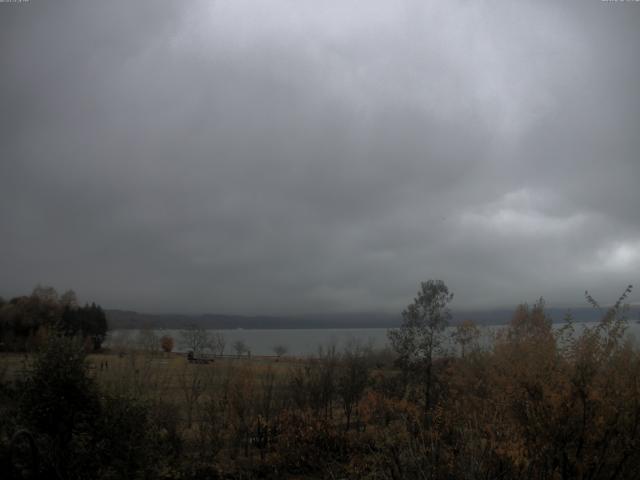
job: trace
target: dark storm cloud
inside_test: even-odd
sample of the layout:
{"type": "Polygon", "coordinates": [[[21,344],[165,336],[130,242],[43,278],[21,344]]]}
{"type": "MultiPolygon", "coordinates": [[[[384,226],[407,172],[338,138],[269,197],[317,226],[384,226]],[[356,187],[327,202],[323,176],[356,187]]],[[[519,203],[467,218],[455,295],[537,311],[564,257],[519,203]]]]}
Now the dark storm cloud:
{"type": "Polygon", "coordinates": [[[640,112],[638,46],[640,6],[602,2],[288,2],[34,2],[0,5],[0,105],[0,214],[0,292],[7,296],[27,291],[37,282],[75,288],[81,297],[115,307],[155,311],[221,311],[253,313],[378,310],[396,311],[410,300],[420,280],[442,278],[453,288],[458,307],[503,306],[544,295],[552,304],[575,304],[586,287],[606,301],[637,279],[640,256],[638,128],[640,112]]]}

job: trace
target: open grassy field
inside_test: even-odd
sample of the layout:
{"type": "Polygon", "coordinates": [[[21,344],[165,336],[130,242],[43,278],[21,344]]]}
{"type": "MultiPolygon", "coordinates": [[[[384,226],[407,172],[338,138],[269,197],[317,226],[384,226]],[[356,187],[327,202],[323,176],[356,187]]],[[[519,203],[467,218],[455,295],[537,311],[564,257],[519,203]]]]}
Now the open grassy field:
{"type": "MultiPolygon", "coordinates": [[[[200,406],[227,392],[231,385],[250,382],[251,386],[268,387],[282,389],[290,373],[305,364],[306,360],[292,357],[218,357],[205,364],[189,363],[185,355],[172,353],[153,353],[137,351],[132,351],[125,353],[97,353],[89,354],[86,359],[87,373],[95,382],[102,393],[120,396],[130,396],[154,403],[161,403],[174,405],[182,423],[190,427],[197,426],[200,416],[200,406]]],[[[12,381],[19,380],[27,375],[33,363],[34,355],[22,353],[1,353],[0,358],[0,380],[12,381]]]]}
{"type": "MultiPolygon", "coordinates": [[[[253,379],[259,381],[265,377],[273,375],[277,378],[283,378],[292,369],[304,364],[307,360],[293,357],[256,356],[250,357],[238,357],[228,356],[215,358],[204,364],[189,363],[185,355],[172,353],[153,354],[133,351],[125,354],[107,353],[97,353],[89,354],[86,359],[88,375],[102,388],[122,388],[126,386],[139,387],[148,392],[160,391],[164,394],[181,389],[187,381],[198,379],[202,382],[223,378],[226,374],[241,372],[245,374],[250,371],[253,379]]],[[[27,374],[33,362],[34,354],[22,353],[0,353],[0,378],[8,380],[17,380],[27,374]]],[[[170,394],[168,398],[175,396],[170,394]]]]}

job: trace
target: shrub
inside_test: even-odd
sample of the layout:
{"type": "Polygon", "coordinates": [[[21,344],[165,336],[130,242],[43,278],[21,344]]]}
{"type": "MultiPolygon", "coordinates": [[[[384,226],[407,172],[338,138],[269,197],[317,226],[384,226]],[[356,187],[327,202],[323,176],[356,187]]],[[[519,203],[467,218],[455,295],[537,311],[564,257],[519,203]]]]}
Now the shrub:
{"type": "Polygon", "coordinates": [[[174,348],[174,339],[171,337],[166,335],[160,338],[160,345],[163,351],[167,353],[170,353],[174,348]]]}

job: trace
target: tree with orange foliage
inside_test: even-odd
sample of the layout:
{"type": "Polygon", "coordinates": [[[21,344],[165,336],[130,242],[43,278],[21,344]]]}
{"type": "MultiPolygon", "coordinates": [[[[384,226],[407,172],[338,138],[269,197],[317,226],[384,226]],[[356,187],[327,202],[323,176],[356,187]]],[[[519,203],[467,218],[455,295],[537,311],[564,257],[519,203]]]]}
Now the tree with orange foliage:
{"type": "Polygon", "coordinates": [[[165,353],[171,353],[174,347],[174,339],[170,336],[166,335],[161,337],[160,341],[160,345],[162,349],[165,353]]]}

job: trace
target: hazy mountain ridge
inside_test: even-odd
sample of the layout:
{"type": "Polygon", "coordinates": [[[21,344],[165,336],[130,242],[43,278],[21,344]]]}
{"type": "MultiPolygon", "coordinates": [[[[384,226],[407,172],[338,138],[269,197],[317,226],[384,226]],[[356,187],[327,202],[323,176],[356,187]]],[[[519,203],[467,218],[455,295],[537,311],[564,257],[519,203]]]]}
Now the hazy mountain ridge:
{"type": "MultiPolygon", "coordinates": [[[[401,324],[401,315],[377,313],[313,314],[294,316],[248,316],[224,314],[202,314],[198,315],[176,314],[152,314],[113,309],[106,312],[110,329],[137,329],[146,327],[178,329],[193,325],[204,328],[217,329],[234,329],[238,328],[255,329],[300,329],[323,328],[394,328],[401,324]]],[[[506,324],[512,317],[514,309],[496,309],[492,310],[452,311],[453,319],[451,323],[455,324],[465,320],[472,320],[479,325],[495,325],[506,324]]],[[[601,311],[588,307],[568,308],[550,308],[546,311],[555,323],[562,322],[569,310],[572,314],[575,322],[597,321],[601,316],[601,311]]],[[[628,314],[630,321],[636,321],[640,314],[640,307],[633,307],[628,314]]]]}

